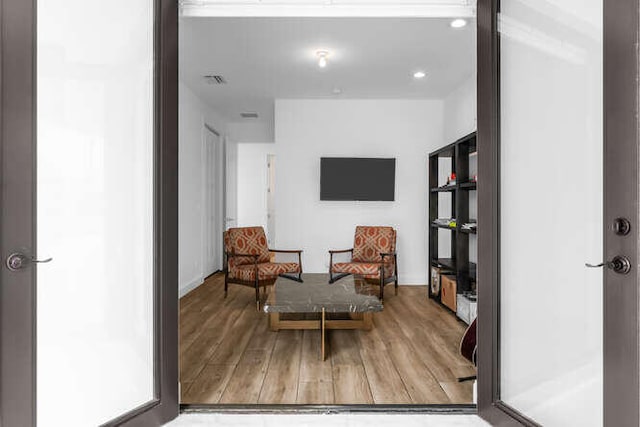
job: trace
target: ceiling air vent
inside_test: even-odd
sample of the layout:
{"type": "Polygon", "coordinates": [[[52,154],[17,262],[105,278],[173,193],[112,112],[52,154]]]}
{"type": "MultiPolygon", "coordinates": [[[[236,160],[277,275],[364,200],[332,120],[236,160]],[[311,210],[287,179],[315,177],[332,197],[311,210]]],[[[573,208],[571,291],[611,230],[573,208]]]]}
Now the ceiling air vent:
{"type": "Polygon", "coordinates": [[[206,75],[204,77],[207,83],[213,85],[221,84],[225,84],[227,83],[226,79],[222,76],[218,75],[206,75]]]}
{"type": "Polygon", "coordinates": [[[258,113],[254,112],[244,112],[240,114],[242,118],[249,119],[257,119],[258,117],[258,113]]]}

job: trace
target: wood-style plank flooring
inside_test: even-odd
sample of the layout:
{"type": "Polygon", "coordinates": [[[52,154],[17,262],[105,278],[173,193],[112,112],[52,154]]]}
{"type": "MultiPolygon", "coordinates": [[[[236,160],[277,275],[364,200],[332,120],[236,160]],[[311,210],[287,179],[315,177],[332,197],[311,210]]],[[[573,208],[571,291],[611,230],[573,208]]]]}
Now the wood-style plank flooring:
{"type": "Polygon", "coordinates": [[[426,298],[426,286],[401,286],[396,297],[391,284],[386,288],[384,312],[374,314],[374,328],[370,331],[329,330],[328,357],[324,362],[319,359],[320,332],[313,330],[296,330],[270,331],[266,314],[256,310],[254,289],[230,284],[228,298],[223,298],[224,276],[218,273],[180,300],[180,372],[182,403],[206,404],[467,404],[472,402],[472,382],[458,383],[456,378],[475,374],[473,366],[459,355],[458,346],[466,326],[443,307],[426,298]]]}

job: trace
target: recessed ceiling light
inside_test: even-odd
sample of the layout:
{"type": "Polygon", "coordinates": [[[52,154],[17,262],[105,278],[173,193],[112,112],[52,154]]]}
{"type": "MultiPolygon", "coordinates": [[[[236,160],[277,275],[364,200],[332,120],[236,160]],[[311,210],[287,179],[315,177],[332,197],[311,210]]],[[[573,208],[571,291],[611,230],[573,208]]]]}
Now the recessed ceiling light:
{"type": "Polygon", "coordinates": [[[453,28],[461,28],[466,26],[467,25],[467,21],[464,19],[459,18],[451,21],[450,26],[453,28]]]}
{"type": "Polygon", "coordinates": [[[320,50],[316,52],[316,55],[318,59],[318,65],[320,68],[324,68],[328,65],[327,59],[329,55],[329,52],[325,50],[320,50]]]}
{"type": "Polygon", "coordinates": [[[342,89],[338,88],[334,88],[332,91],[332,92],[334,95],[338,95],[342,94],[342,89]]]}
{"type": "Polygon", "coordinates": [[[418,71],[413,74],[413,77],[417,79],[421,79],[425,77],[426,75],[427,74],[423,71],[418,71]]]}

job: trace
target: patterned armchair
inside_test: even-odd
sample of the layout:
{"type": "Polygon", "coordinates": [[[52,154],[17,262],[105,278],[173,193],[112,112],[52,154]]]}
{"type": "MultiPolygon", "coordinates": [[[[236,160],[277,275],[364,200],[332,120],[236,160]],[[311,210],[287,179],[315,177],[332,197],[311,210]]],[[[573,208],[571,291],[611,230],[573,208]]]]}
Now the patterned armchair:
{"type": "Polygon", "coordinates": [[[397,296],[398,288],[397,259],[396,248],[396,231],[391,227],[357,226],[355,236],[353,248],[344,250],[330,250],[330,282],[332,283],[345,276],[351,274],[358,276],[370,281],[375,279],[380,287],[380,300],[383,301],[384,286],[391,282],[395,282],[395,292],[397,296]],[[340,253],[352,253],[351,262],[333,263],[333,255],[340,253]]]}
{"type": "Polygon", "coordinates": [[[278,276],[286,276],[297,281],[301,281],[302,268],[301,257],[302,250],[277,250],[268,248],[266,236],[263,227],[245,227],[241,228],[231,228],[224,233],[225,255],[225,299],[226,297],[229,283],[255,287],[257,308],[260,308],[259,286],[265,287],[274,284],[278,276]],[[272,253],[289,253],[298,255],[298,262],[277,263],[272,261],[272,253]]]}

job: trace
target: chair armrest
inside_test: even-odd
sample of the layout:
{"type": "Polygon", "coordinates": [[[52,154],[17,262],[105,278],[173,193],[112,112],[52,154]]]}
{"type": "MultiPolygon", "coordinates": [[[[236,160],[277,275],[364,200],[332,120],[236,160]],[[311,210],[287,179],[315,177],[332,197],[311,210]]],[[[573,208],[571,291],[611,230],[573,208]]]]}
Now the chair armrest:
{"type": "Polygon", "coordinates": [[[303,250],[283,250],[273,249],[269,249],[269,252],[282,253],[294,253],[298,254],[303,252],[303,250]]]}
{"type": "Polygon", "coordinates": [[[329,270],[330,279],[329,283],[334,283],[335,279],[336,280],[344,276],[338,276],[334,277],[333,274],[333,258],[334,254],[345,253],[351,253],[353,258],[353,254],[354,248],[349,248],[351,249],[335,250],[329,250],[330,257],[329,270]]]}
{"type": "Polygon", "coordinates": [[[386,256],[394,256],[394,257],[398,254],[395,252],[390,252],[388,253],[380,253],[380,256],[384,258],[386,256]]]}
{"type": "Polygon", "coordinates": [[[344,253],[353,252],[354,249],[352,248],[348,249],[340,250],[329,250],[330,255],[331,254],[340,253],[344,253]]]}

